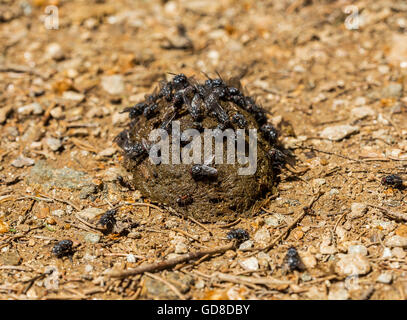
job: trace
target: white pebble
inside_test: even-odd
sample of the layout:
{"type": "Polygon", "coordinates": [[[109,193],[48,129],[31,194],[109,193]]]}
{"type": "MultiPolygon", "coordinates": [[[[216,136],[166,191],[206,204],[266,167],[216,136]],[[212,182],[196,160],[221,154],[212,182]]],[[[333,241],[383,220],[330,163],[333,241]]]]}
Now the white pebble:
{"type": "Polygon", "coordinates": [[[30,114],[37,115],[41,115],[44,111],[42,107],[39,103],[30,103],[32,104],[25,105],[17,109],[17,112],[22,115],[32,115],[30,114]]]}
{"type": "Polygon", "coordinates": [[[102,77],[102,81],[101,84],[103,89],[108,93],[114,95],[121,94],[124,90],[124,84],[123,77],[120,75],[109,75],[111,76],[106,76],[102,77]]]}
{"type": "Polygon", "coordinates": [[[62,146],[62,141],[59,139],[54,138],[50,137],[48,138],[46,138],[45,141],[48,146],[52,151],[56,151],[60,149],[62,146]]]}
{"type": "Polygon", "coordinates": [[[26,166],[30,166],[34,165],[35,161],[33,159],[25,157],[21,155],[11,162],[11,165],[17,168],[21,168],[26,166]]]}
{"type": "Polygon", "coordinates": [[[376,280],[377,282],[387,284],[391,283],[392,279],[392,274],[390,273],[384,272],[380,274],[376,280]]]}
{"type": "Polygon", "coordinates": [[[240,264],[243,268],[244,269],[248,271],[254,271],[258,270],[259,266],[258,259],[254,257],[251,257],[241,261],[240,260],[240,264]]]}
{"type": "Polygon", "coordinates": [[[131,263],[135,263],[136,261],[136,257],[132,254],[128,254],[126,257],[127,262],[131,263]]]}
{"type": "Polygon", "coordinates": [[[367,256],[368,252],[366,247],[362,245],[352,245],[348,247],[348,253],[351,254],[360,254],[364,256],[367,256]]]}
{"type": "Polygon", "coordinates": [[[92,272],[93,270],[93,266],[88,264],[88,265],[85,266],[85,272],[88,273],[92,272]]]}
{"type": "Polygon", "coordinates": [[[394,235],[385,241],[385,245],[389,247],[398,247],[407,248],[407,237],[403,237],[396,235],[394,235]]]}
{"type": "Polygon", "coordinates": [[[363,119],[369,116],[373,116],[375,115],[375,111],[371,108],[366,106],[360,106],[362,107],[357,107],[352,109],[351,113],[354,118],[358,120],[361,119],[363,119]]]}
{"type": "Polygon", "coordinates": [[[240,244],[239,249],[239,250],[244,251],[249,249],[253,247],[254,242],[252,240],[248,240],[240,244]]]}
{"type": "Polygon", "coordinates": [[[386,247],[387,248],[384,248],[382,256],[382,258],[387,259],[385,258],[390,258],[392,257],[392,253],[390,249],[391,248],[386,247]]]}
{"type": "Polygon", "coordinates": [[[335,125],[337,126],[333,126],[325,128],[320,134],[321,138],[322,138],[334,141],[339,141],[349,136],[350,135],[359,131],[359,127],[357,126],[345,125],[335,125]]]}
{"type": "Polygon", "coordinates": [[[257,231],[253,238],[255,242],[256,242],[262,245],[266,245],[270,242],[271,238],[270,232],[269,232],[267,228],[263,227],[257,231]]]}
{"type": "Polygon", "coordinates": [[[50,43],[46,48],[46,53],[48,57],[53,59],[57,61],[62,60],[64,57],[64,53],[60,44],[56,43],[50,43]]]}
{"type": "Polygon", "coordinates": [[[94,219],[98,216],[104,213],[104,210],[103,210],[99,208],[90,207],[78,212],[78,216],[81,218],[89,221],[94,219]]]}
{"type": "Polygon", "coordinates": [[[351,213],[347,216],[351,219],[354,219],[362,217],[366,213],[368,208],[367,205],[366,205],[362,203],[352,203],[351,208],[351,213]]]}
{"type": "Polygon", "coordinates": [[[406,257],[406,252],[400,247],[396,247],[392,249],[392,255],[396,257],[396,258],[403,259],[406,257]]]}
{"type": "Polygon", "coordinates": [[[335,270],[339,275],[363,275],[369,272],[371,268],[369,260],[364,256],[360,254],[346,254],[348,255],[343,255],[341,259],[336,263],[335,270]]]}

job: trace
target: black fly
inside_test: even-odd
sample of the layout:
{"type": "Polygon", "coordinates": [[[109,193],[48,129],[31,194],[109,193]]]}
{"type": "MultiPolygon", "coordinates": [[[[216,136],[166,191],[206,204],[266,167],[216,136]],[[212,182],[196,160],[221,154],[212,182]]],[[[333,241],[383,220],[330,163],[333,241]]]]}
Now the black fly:
{"type": "Polygon", "coordinates": [[[278,168],[283,166],[286,162],[287,156],[281,151],[277,149],[273,149],[268,152],[269,159],[270,157],[271,161],[272,159],[273,167],[278,168]]]}
{"type": "Polygon", "coordinates": [[[72,251],[73,242],[70,240],[62,240],[57,243],[54,246],[52,250],[52,252],[56,257],[60,258],[67,255],[72,255],[73,252],[72,251]]]}
{"type": "Polygon", "coordinates": [[[395,188],[401,188],[403,185],[403,181],[401,177],[397,175],[393,174],[392,174],[382,178],[381,183],[384,185],[391,186],[395,188]]]}
{"type": "Polygon", "coordinates": [[[290,247],[287,251],[285,258],[284,256],[283,265],[283,270],[284,268],[286,272],[287,271],[291,272],[295,270],[299,270],[300,271],[304,269],[304,266],[299,255],[295,247],[290,247]]]}
{"type": "Polygon", "coordinates": [[[243,229],[236,229],[229,231],[227,234],[227,239],[232,240],[232,239],[236,239],[239,243],[242,242],[243,242],[249,239],[249,235],[247,231],[243,229]]]}
{"type": "Polygon", "coordinates": [[[210,178],[216,177],[218,173],[217,169],[214,168],[207,165],[206,165],[197,164],[192,166],[191,171],[190,171],[192,176],[195,180],[199,180],[207,177],[210,178]]]}
{"type": "Polygon", "coordinates": [[[237,113],[234,116],[233,114],[232,121],[233,123],[237,124],[238,127],[242,129],[246,127],[247,126],[247,122],[243,114],[237,113]]]}
{"type": "Polygon", "coordinates": [[[269,124],[265,124],[261,126],[260,130],[263,134],[265,138],[266,139],[273,145],[275,144],[278,138],[278,134],[277,130],[271,125],[269,124]]]}
{"type": "Polygon", "coordinates": [[[139,115],[143,114],[144,111],[147,107],[148,106],[145,102],[141,102],[131,107],[126,108],[122,111],[119,113],[123,113],[128,112],[129,114],[129,118],[132,119],[136,119],[139,115]]]}
{"type": "Polygon", "coordinates": [[[113,209],[111,209],[107,211],[102,215],[97,224],[100,225],[101,225],[107,229],[108,231],[112,230],[114,225],[116,222],[115,216],[117,212],[117,208],[113,209]]]}

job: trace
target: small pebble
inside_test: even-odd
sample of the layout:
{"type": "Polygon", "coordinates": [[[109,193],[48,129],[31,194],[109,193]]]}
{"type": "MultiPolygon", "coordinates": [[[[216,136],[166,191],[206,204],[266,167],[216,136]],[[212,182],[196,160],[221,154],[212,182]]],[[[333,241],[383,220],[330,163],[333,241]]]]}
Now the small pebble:
{"type": "Polygon", "coordinates": [[[72,91],[65,91],[62,96],[63,99],[70,100],[74,101],[79,102],[83,101],[85,99],[85,95],[81,93],[79,93],[72,91]]]}
{"type": "Polygon", "coordinates": [[[240,260],[240,264],[243,268],[244,269],[248,271],[255,271],[259,269],[259,266],[258,259],[254,257],[251,257],[241,261],[240,260]]]}
{"type": "Polygon", "coordinates": [[[203,289],[205,286],[205,282],[201,279],[199,279],[199,280],[195,282],[195,288],[198,289],[203,289]]]}
{"type": "Polygon", "coordinates": [[[46,143],[52,151],[58,151],[62,146],[62,141],[59,139],[54,138],[50,137],[51,138],[46,138],[45,143],[46,141],[46,143]]]}
{"type": "Polygon", "coordinates": [[[246,241],[241,244],[240,243],[239,250],[244,251],[249,249],[253,247],[254,243],[252,240],[248,240],[246,241]]]}
{"type": "Polygon", "coordinates": [[[271,236],[269,231],[266,227],[262,227],[256,232],[253,238],[255,242],[256,242],[261,245],[267,245],[271,240],[271,236]]]}
{"type": "Polygon", "coordinates": [[[313,255],[309,252],[303,252],[305,253],[301,253],[300,256],[303,263],[306,268],[311,270],[316,267],[317,263],[317,261],[314,255],[313,255]]]}
{"type": "Polygon", "coordinates": [[[112,95],[116,95],[121,94],[124,90],[124,86],[123,77],[120,75],[109,75],[111,76],[106,76],[102,77],[102,79],[101,84],[103,89],[108,93],[112,95]]]}
{"type": "Polygon", "coordinates": [[[391,250],[393,256],[399,259],[404,259],[406,256],[406,252],[400,247],[396,247],[392,249],[392,252],[391,250]]]}
{"type": "Polygon", "coordinates": [[[84,236],[85,241],[90,243],[95,244],[99,242],[101,237],[100,236],[99,234],[93,233],[86,233],[85,238],[84,236]]]}
{"type": "Polygon", "coordinates": [[[177,254],[183,254],[188,252],[188,247],[185,243],[180,241],[181,242],[176,243],[174,252],[177,254]]]}
{"type": "MultiPolygon", "coordinates": [[[[366,98],[364,97],[357,97],[355,100],[355,105],[360,106],[362,106],[366,104],[367,102],[366,98]]],[[[353,112],[353,111],[355,108],[351,111],[353,112]]]]}
{"type": "Polygon", "coordinates": [[[42,107],[39,103],[32,103],[18,108],[17,111],[19,114],[24,116],[31,115],[41,115],[44,111],[42,107]]]}
{"type": "Polygon", "coordinates": [[[56,61],[60,61],[64,59],[64,53],[60,44],[56,43],[52,43],[48,45],[45,50],[46,54],[49,58],[53,59],[56,61]]]}
{"type": "Polygon", "coordinates": [[[303,282],[311,281],[312,280],[312,276],[307,272],[305,272],[301,274],[301,277],[300,277],[303,282]]]}
{"type": "Polygon", "coordinates": [[[341,256],[343,257],[336,263],[335,270],[339,275],[349,276],[350,275],[363,275],[368,273],[371,269],[370,263],[368,259],[364,256],[360,254],[349,254],[341,256]]]}
{"type": "Polygon", "coordinates": [[[272,217],[266,217],[264,220],[266,225],[276,227],[279,225],[279,219],[276,217],[274,216],[270,216],[272,217]]]}
{"type": "Polygon", "coordinates": [[[128,254],[126,257],[127,262],[131,263],[135,263],[136,261],[136,257],[132,254],[128,254]]]}
{"type": "Polygon", "coordinates": [[[88,265],[85,266],[85,272],[88,273],[92,272],[93,270],[93,266],[88,264],[88,265]]]}
{"type": "Polygon", "coordinates": [[[383,259],[391,258],[392,256],[392,252],[390,248],[386,247],[387,248],[384,248],[382,256],[383,259]]]}
{"type": "Polygon", "coordinates": [[[355,219],[358,218],[363,217],[365,213],[366,213],[368,208],[366,204],[360,203],[352,203],[351,207],[351,211],[349,215],[347,216],[351,219],[355,219]]]}
{"type": "Polygon", "coordinates": [[[313,185],[316,186],[321,186],[325,184],[326,182],[326,180],[321,178],[318,178],[313,180],[313,185]]]}
{"type": "Polygon", "coordinates": [[[407,248],[407,237],[402,237],[398,235],[395,235],[389,238],[385,241],[385,245],[389,247],[398,247],[407,248]]]}
{"type": "Polygon", "coordinates": [[[371,108],[366,106],[360,106],[362,107],[357,107],[352,109],[351,114],[354,118],[358,120],[363,119],[370,116],[374,116],[375,115],[375,111],[371,108]]]}
{"type": "Polygon", "coordinates": [[[26,166],[30,166],[34,165],[35,161],[33,159],[25,157],[21,155],[11,162],[11,165],[17,168],[21,168],[26,166]]]}
{"type": "Polygon", "coordinates": [[[108,148],[107,148],[98,153],[98,156],[101,157],[110,157],[114,155],[117,151],[117,149],[112,147],[108,148]]]}
{"type": "Polygon", "coordinates": [[[115,125],[122,124],[128,121],[128,115],[125,113],[121,113],[117,112],[113,114],[112,119],[112,124],[115,125]]]}
{"type": "Polygon", "coordinates": [[[357,126],[345,125],[335,125],[337,126],[333,126],[325,128],[320,134],[321,138],[322,138],[334,141],[339,141],[349,136],[350,135],[359,131],[359,127],[357,126]]]}
{"type": "Polygon", "coordinates": [[[348,247],[348,253],[351,254],[360,254],[364,256],[367,256],[368,252],[366,247],[362,245],[352,245],[348,247]]]}
{"type": "Polygon", "coordinates": [[[98,216],[104,213],[104,210],[99,208],[90,207],[78,212],[78,216],[83,219],[90,221],[94,219],[98,216]]]}
{"type": "Polygon", "coordinates": [[[344,287],[343,283],[339,283],[339,284],[334,285],[330,288],[328,296],[328,300],[346,300],[349,298],[349,294],[345,287],[344,287]]]}
{"type": "Polygon", "coordinates": [[[384,272],[380,274],[376,280],[377,282],[386,284],[390,284],[392,280],[392,274],[387,272],[384,272]]]}
{"type": "Polygon", "coordinates": [[[403,87],[402,84],[398,83],[391,83],[383,89],[382,93],[384,97],[389,98],[396,98],[401,96],[403,91],[403,87]]]}
{"type": "Polygon", "coordinates": [[[339,194],[339,190],[335,188],[334,188],[329,191],[329,195],[331,195],[331,196],[339,194]]]}
{"type": "Polygon", "coordinates": [[[55,119],[59,120],[64,118],[64,112],[61,107],[57,107],[53,109],[50,112],[51,117],[53,117],[55,119]]]}

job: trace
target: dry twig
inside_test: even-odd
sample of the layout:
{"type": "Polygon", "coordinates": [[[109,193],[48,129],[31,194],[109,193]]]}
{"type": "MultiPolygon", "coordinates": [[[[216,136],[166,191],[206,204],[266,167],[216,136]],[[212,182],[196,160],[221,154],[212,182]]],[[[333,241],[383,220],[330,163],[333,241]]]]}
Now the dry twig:
{"type": "Polygon", "coordinates": [[[107,275],[114,278],[123,278],[134,275],[141,274],[148,272],[155,272],[171,268],[181,263],[184,263],[189,261],[198,259],[206,255],[213,255],[223,253],[236,247],[236,243],[234,240],[233,242],[225,246],[217,248],[188,253],[179,257],[156,263],[149,264],[141,266],[136,268],[123,271],[117,271],[109,272],[107,275]]]}

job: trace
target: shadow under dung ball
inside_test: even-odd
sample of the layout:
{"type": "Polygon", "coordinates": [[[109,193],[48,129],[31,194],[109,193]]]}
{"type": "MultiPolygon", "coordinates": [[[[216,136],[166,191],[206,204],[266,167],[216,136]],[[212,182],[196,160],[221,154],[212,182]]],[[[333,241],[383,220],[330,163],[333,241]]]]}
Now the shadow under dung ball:
{"type": "MultiPolygon", "coordinates": [[[[221,79],[208,79],[202,84],[192,78],[188,78],[183,74],[177,74],[170,82],[162,81],[156,92],[146,96],[145,101],[123,110],[129,113],[130,122],[127,128],[116,137],[115,141],[124,151],[123,165],[130,174],[132,184],[145,196],[154,201],[168,205],[179,213],[203,221],[213,222],[221,220],[229,221],[241,216],[250,216],[257,212],[264,203],[266,195],[270,193],[274,184],[276,171],[284,164],[285,156],[277,144],[278,135],[276,129],[268,123],[265,111],[250,97],[244,95],[238,79],[232,79],[226,82],[221,79]],[[223,163],[219,164],[215,161],[206,164],[202,158],[202,164],[173,164],[172,159],[172,131],[175,122],[180,125],[181,134],[187,129],[196,129],[200,133],[203,154],[205,129],[232,129],[235,134],[237,129],[245,129],[244,141],[247,158],[249,154],[249,129],[257,129],[257,170],[252,175],[241,175],[239,169],[246,166],[237,161],[233,164],[227,164],[227,139],[223,138],[223,163]],[[152,146],[156,143],[149,140],[149,135],[153,129],[164,129],[168,134],[170,144],[169,149],[169,163],[154,164],[149,157],[152,146]]],[[[181,149],[191,141],[181,142],[181,149]]],[[[213,155],[216,146],[213,141],[213,155]]],[[[236,138],[233,142],[236,148],[236,138]]]]}

